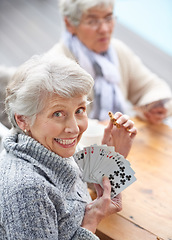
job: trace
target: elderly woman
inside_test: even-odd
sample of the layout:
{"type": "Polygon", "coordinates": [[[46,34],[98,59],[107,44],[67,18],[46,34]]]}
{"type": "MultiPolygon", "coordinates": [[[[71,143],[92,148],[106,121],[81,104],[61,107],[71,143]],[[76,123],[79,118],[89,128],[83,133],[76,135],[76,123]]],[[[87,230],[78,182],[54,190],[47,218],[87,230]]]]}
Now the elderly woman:
{"type": "MultiPolygon", "coordinates": [[[[98,223],[105,217],[121,210],[121,194],[117,195],[114,199],[110,199],[111,187],[108,177],[103,178],[103,188],[99,185],[94,184],[97,191],[97,199],[92,202],[88,192],[86,183],[82,181],[82,175],[73,157],[78,143],[87,127],[88,122],[86,110],[88,102],[88,97],[93,85],[93,78],[74,61],[62,56],[53,59],[46,56],[35,56],[20,67],[15,74],[11,83],[7,89],[6,106],[9,118],[12,124],[13,128],[9,136],[4,140],[4,149],[0,156],[0,235],[2,239],[20,240],[33,239],[58,239],[62,240],[81,239],[99,239],[95,234],[98,223]]],[[[105,131],[102,143],[115,146],[116,150],[126,157],[130,149],[133,139],[136,134],[136,130],[132,121],[128,120],[128,117],[118,112],[114,114],[121,127],[117,128],[110,122],[105,131]]]]}
{"type": "MultiPolygon", "coordinates": [[[[60,51],[70,57],[74,57],[86,71],[90,73],[95,80],[94,91],[92,92],[93,104],[89,114],[89,117],[103,120],[107,118],[107,110],[115,111],[127,112],[127,101],[131,102],[133,105],[140,106],[149,104],[155,101],[172,97],[172,94],[170,89],[164,81],[160,79],[143,65],[139,58],[123,43],[116,39],[111,38],[115,26],[114,7],[114,0],[60,0],[60,9],[66,25],[66,32],[64,36],[63,41],[54,46],[50,51],[51,54],[58,55],[60,51]]],[[[144,114],[142,117],[153,123],[160,123],[168,114],[172,114],[170,107],[168,112],[163,103],[162,103],[152,107],[145,108],[144,114]]]]}

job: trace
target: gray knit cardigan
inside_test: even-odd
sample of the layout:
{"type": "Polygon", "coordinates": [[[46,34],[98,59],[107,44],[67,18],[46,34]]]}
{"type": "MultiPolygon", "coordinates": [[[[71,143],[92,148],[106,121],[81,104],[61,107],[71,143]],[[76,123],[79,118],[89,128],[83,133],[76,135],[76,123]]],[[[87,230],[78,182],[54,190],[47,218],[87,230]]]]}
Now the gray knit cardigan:
{"type": "Polygon", "coordinates": [[[23,134],[15,134],[6,138],[4,142],[5,149],[0,155],[0,240],[37,240],[41,239],[58,240],[72,240],[76,239],[83,240],[97,240],[99,238],[91,232],[81,227],[81,225],[84,214],[86,204],[91,201],[89,194],[87,190],[87,185],[82,181],[79,169],[71,163],[73,159],[62,158],[49,150],[33,139],[23,134]]]}

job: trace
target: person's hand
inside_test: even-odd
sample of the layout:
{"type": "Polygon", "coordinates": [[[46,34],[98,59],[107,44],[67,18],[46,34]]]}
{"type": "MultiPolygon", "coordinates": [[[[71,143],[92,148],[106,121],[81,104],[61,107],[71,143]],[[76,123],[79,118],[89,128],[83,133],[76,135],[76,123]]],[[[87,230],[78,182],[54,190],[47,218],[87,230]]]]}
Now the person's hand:
{"type": "Polygon", "coordinates": [[[119,112],[116,112],[113,117],[117,120],[118,127],[114,125],[113,124],[111,120],[110,121],[107,127],[104,131],[104,135],[102,140],[102,144],[106,144],[109,146],[113,146],[115,147],[115,151],[119,153],[125,157],[127,157],[128,154],[131,148],[133,141],[133,140],[137,133],[137,129],[134,126],[134,122],[130,120],[128,116],[123,114],[119,112]]]}
{"type": "Polygon", "coordinates": [[[82,226],[83,227],[95,233],[97,226],[102,219],[110,215],[118,212],[122,210],[122,196],[123,195],[119,194],[114,198],[111,201],[110,195],[111,191],[111,187],[109,179],[107,177],[103,177],[102,184],[103,184],[103,188],[98,184],[94,184],[96,190],[97,196],[97,198],[86,206],[85,210],[85,214],[83,219],[82,226]]]}
{"type": "Polygon", "coordinates": [[[167,116],[167,109],[165,107],[161,106],[155,108],[153,108],[149,110],[150,111],[144,113],[144,115],[148,121],[154,124],[158,124],[162,122],[167,116]]]}

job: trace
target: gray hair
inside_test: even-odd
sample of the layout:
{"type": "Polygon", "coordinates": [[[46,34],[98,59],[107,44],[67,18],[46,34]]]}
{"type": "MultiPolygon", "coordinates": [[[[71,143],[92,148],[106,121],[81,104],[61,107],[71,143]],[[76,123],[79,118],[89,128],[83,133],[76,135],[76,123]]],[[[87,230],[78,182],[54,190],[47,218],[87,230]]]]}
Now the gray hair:
{"type": "Polygon", "coordinates": [[[88,97],[90,93],[94,83],[94,81],[90,75],[84,70],[73,60],[61,55],[55,58],[48,55],[34,56],[29,60],[19,67],[14,76],[11,82],[7,87],[6,96],[6,110],[8,114],[10,122],[12,123],[13,127],[19,129],[19,128],[15,120],[15,114],[22,115],[28,118],[31,122],[33,124],[37,114],[43,109],[47,97],[54,93],[58,94],[59,96],[64,98],[68,98],[85,95],[88,97]]]}
{"type": "Polygon", "coordinates": [[[86,13],[88,9],[95,7],[106,6],[110,6],[113,8],[114,8],[115,2],[115,0],[59,0],[59,7],[63,17],[67,17],[69,21],[71,24],[76,26],[79,25],[83,13],[86,13]]]}

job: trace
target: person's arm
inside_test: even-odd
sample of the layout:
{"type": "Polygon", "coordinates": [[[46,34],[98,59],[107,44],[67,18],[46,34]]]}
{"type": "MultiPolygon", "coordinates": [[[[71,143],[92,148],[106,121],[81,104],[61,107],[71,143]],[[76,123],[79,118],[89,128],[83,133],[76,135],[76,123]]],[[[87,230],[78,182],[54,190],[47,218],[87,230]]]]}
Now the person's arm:
{"type": "Polygon", "coordinates": [[[22,239],[20,240],[33,239],[58,239],[58,223],[56,220],[57,216],[53,206],[50,200],[48,202],[48,199],[43,192],[39,187],[25,187],[19,186],[19,189],[13,190],[9,189],[9,193],[3,196],[5,201],[5,204],[3,208],[4,213],[2,217],[5,225],[7,237],[10,240],[15,240],[22,239]]]}
{"type": "MultiPolygon", "coordinates": [[[[15,240],[22,239],[20,240],[33,239],[51,239],[58,240],[59,238],[58,211],[58,207],[60,213],[60,206],[62,201],[55,205],[52,201],[45,186],[42,183],[42,188],[39,184],[34,186],[28,184],[28,186],[24,186],[19,187],[16,191],[9,192],[4,195],[4,208],[2,217],[6,230],[7,238],[10,240],[15,240]]],[[[93,240],[98,240],[99,238],[89,230],[82,227],[78,225],[71,236],[70,240],[86,240],[84,239],[93,240]]]]}
{"type": "MultiPolygon", "coordinates": [[[[122,195],[120,194],[113,199],[110,198],[111,188],[110,182],[108,178],[104,177],[102,182],[103,188],[99,184],[94,184],[97,193],[97,197],[94,201],[87,205],[85,211],[85,215],[82,223],[82,227],[86,228],[94,233],[100,221],[104,218],[110,215],[121,211],[122,207],[122,195]]],[[[137,129],[134,126],[134,121],[129,120],[128,116],[124,115],[120,112],[116,112],[113,117],[117,120],[117,126],[113,125],[112,121],[110,120],[109,124],[105,130],[102,142],[102,144],[106,144],[109,146],[115,146],[115,151],[121,153],[125,158],[129,152],[132,145],[133,140],[137,133],[137,129]]]]}
{"type": "MultiPolygon", "coordinates": [[[[166,82],[148,69],[137,55],[133,53],[133,51],[120,41],[116,41],[115,46],[118,55],[119,61],[119,66],[121,74],[121,86],[123,93],[128,100],[132,102],[133,105],[141,106],[144,105],[149,104],[155,101],[167,98],[172,98],[172,92],[170,88],[166,82]]],[[[163,105],[161,109],[155,109],[155,111],[150,111],[151,116],[144,116],[149,120],[153,122],[158,122],[166,117],[170,113],[170,109],[166,109],[163,105]]]]}
{"type": "Polygon", "coordinates": [[[122,87],[121,85],[122,90],[128,99],[135,105],[143,105],[148,104],[157,100],[168,98],[172,98],[172,92],[167,82],[159,77],[148,68],[141,60],[127,45],[122,42],[118,40],[113,40],[112,43],[117,53],[119,61],[119,68],[121,75],[122,87]]]}

